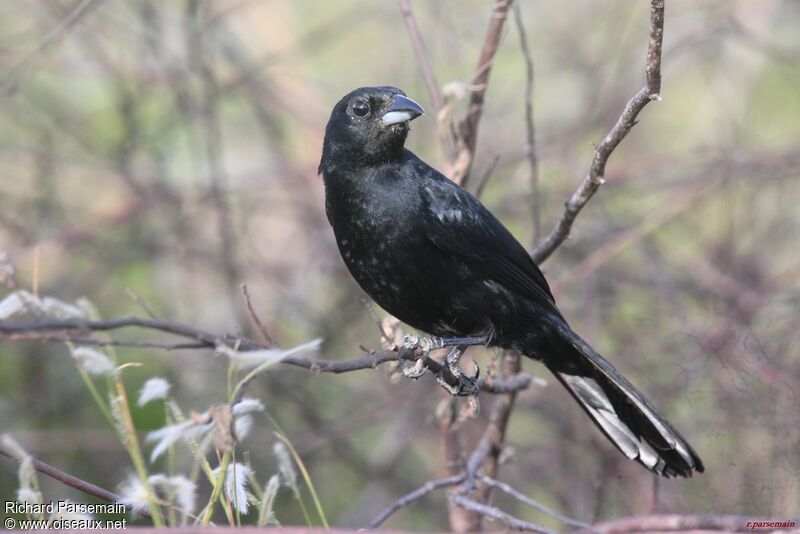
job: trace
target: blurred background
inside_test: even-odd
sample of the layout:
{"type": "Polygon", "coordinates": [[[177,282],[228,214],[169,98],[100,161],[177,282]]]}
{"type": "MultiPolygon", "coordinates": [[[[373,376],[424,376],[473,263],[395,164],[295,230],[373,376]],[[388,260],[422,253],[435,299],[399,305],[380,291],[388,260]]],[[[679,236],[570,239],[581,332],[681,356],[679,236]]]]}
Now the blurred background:
{"type": "MultiPolygon", "coordinates": [[[[160,317],[220,333],[254,334],[238,286],[247,283],[255,308],[282,347],[323,337],[320,359],[351,359],[381,345],[373,319],[342,263],[324,214],[322,181],[316,173],[327,114],[340,97],[359,85],[396,85],[433,111],[398,6],[389,1],[236,0],[232,1],[37,1],[0,3],[0,250],[16,268],[18,286],[70,302],[86,296],[105,318],[144,313],[131,291],[160,317]]],[[[565,316],[576,329],[650,397],[701,453],[708,472],[689,481],[658,480],[613,449],[560,387],[532,361],[524,368],[550,382],[521,392],[509,429],[507,462],[498,477],[566,515],[589,521],[653,512],[754,514],[778,518],[797,515],[800,501],[800,58],[800,4],[787,0],[670,0],[666,8],[662,100],[651,104],[608,163],[605,185],[580,215],[569,240],[542,266],[565,316]]],[[[541,211],[537,216],[526,154],[525,100],[526,68],[517,27],[509,20],[491,74],[470,189],[494,166],[481,198],[527,247],[536,243],[536,218],[547,233],[588,168],[594,149],[643,82],[649,15],[646,1],[519,2],[535,69],[534,107],[541,211]]],[[[329,376],[281,366],[258,380],[251,389],[283,428],[308,466],[328,516],[334,525],[360,527],[398,496],[443,473],[435,411],[443,396],[433,379],[391,381],[386,368],[329,376]]],[[[4,342],[0,347],[0,432],[9,432],[35,456],[76,475],[113,489],[131,472],[125,453],[97,410],[63,345],[4,342]]],[[[440,84],[470,81],[492,9],[485,0],[415,0],[413,9],[440,84]]],[[[151,376],[167,376],[183,409],[201,411],[225,399],[227,361],[209,351],[119,350],[119,359],[143,364],[124,373],[131,392],[151,376]]],[[[415,529],[447,529],[444,492],[397,513],[387,525],[415,529]]],[[[434,112],[414,122],[407,146],[436,167],[445,166],[434,112]]],[[[263,416],[245,443],[261,481],[275,471],[272,428],[263,416]]],[[[0,497],[11,499],[17,486],[15,465],[0,460],[0,497]]],[[[163,426],[163,410],[147,407],[133,411],[142,432],[163,426]]],[[[280,495],[276,512],[284,525],[303,521],[289,493],[280,495]]],[[[478,419],[462,423],[462,439],[470,445],[485,425],[486,408],[478,419]]],[[[46,498],[86,498],[43,479],[46,498]]],[[[543,518],[499,496],[494,503],[530,521],[543,518]]],[[[477,349],[470,354],[486,368],[497,354],[477,349]]],[[[127,339],[164,339],[135,329],[120,336],[127,339]]],[[[461,118],[467,102],[454,99],[455,115],[461,118]]]]}

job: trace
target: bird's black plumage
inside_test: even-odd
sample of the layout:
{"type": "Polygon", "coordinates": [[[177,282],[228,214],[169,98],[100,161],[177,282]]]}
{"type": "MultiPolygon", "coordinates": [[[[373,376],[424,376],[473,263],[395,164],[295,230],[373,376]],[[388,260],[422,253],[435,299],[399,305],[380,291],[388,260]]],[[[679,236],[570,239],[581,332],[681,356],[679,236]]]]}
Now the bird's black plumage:
{"type": "Polygon", "coordinates": [[[607,437],[627,456],[663,476],[691,476],[693,470],[703,471],[702,461],[674,428],[655,409],[648,400],[573,331],[559,312],[546,280],[525,249],[487,208],[477,199],[404,148],[410,120],[423,113],[421,108],[398,89],[390,87],[358,88],[336,103],[327,126],[319,171],[325,182],[327,215],[344,262],[359,285],[383,308],[411,326],[438,337],[463,337],[488,336],[490,345],[512,349],[545,363],[607,437]]]}

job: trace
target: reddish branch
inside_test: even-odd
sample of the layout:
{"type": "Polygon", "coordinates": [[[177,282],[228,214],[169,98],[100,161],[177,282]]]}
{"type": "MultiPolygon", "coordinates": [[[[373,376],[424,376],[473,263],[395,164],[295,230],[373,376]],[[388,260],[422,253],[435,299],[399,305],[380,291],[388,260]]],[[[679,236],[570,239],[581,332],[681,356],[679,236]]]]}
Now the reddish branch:
{"type": "Polygon", "coordinates": [[[458,125],[459,147],[454,168],[451,177],[455,182],[465,186],[472,166],[477,142],[478,128],[482,115],[485,95],[488,87],[489,76],[499,45],[503,28],[508,16],[508,12],[512,4],[512,0],[495,0],[491,19],[481,52],[477,68],[471,82],[469,103],[466,117],[458,125]]]}
{"type": "Polygon", "coordinates": [[[525,62],[526,70],[525,111],[526,135],[527,140],[526,147],[526,155],[529,167],[529,179],[531,186],[533,224],[534,222],[534,241],[539,240],[541,233],[540,199],[538,162],[535,140],[536,136],[535,131],[533,100],[534,78],[534,66],[530,49],[528,45],[526,32],[519,3],[515,7],[515,21],[520,41],[520,45],[525,62]]]}
{"type": "MultiPolygon", "coordinates": [[[[101,500],[113,503],[121,503],[123,499],[119,495],[62,471],[42,461],[32,458],[32,464],[37,471],[50,477],[68,486],[95,497],[101,500]]],[[[18,457],[0,443],[0,456],[4,456],[19,463],[23,459],[18,457]]],[[[147,510],[137,510],[137,513],[147,517],[151,517],[147,510]]]]}
{"type": "Polygon", "coordinates": [[[409,0],[397,0],[403,16],[404,22],[412,44],[417,62],[419,63],[420,68],[425,84],[435,108],[437,112],[442,108],[442,99],[441,92],[430,62],[429,56],[412,11],[411,5],[409,0]]]}
{"type": "MultiPolygon", "coordinates": [[[[541,263],[564,242],[577,215],[603,182],[606,163],[612,152],[633,127],[638,114],[650,100],[658,98],[661,85],[660,69],[664,18],[664,0],[651,0],[650,40],[648,48],[646,71],[646,84],[628,103],[618,121],[597,149],[589,172],[580,187],[566,205],[565,212],[556,228],[538,245],[532,255],[537,263],[541,263]]],[[[483,504],[489,501],[491,489],[498,486],[484,482],[476,486],[472,480],[480,470],[483,476],[494,478],[497,472],[508,423],[515,400],[515,392],[495,398],[489,422],[474,451],[467,460],[466,469],[468,477],[453,498],[453,503],[469,511],[472,517],[471,526],[480,528],[475,524],[474,516],[490,517],[501,521],[511,528],[535,529],[539,526],[528,524],[497,509],[483,504]],[[467,494],[476,499],[467,498],[467,494]]],[[[505,376],[512,376],[520,371],[519,355],[508,353],[504,355],[505,376]]],[[[529,163],[534,174],[536,169],[536,157],[531,138],[529,163]]],[[[490,26],[490,33],[495,29],[499,32],[506,14],[501,18],[493,20],[490,26]]],[[[525,49],[529,70],[529,83],[532,84],[532,65],[529,52],[525,49]]],[[[483,93],[480,93],[477,103],[477,120],[480,116],[483,93]]],[[[518,23],[524,47],[524,29],[519,18],[518,23]]],[[[530,139],[533,135],[532,114],[528,126],[530,139]]],[[[469,153],[470,161],[474,152],[474,143],[469,153]]],[[[496,42],[494,48],[489,45],[488,50],[496,50],[496,42]]],[[[504,3],[497,1],[496,8],[504,3]]],[[[487,35],[487,44],[492,40],[487,35]]],[[[507,10],[509,2],[503,6],[507,10]]],[[[482,64],[490,65],[484,62],[482,53],[482,64]]]]}
{"type": "Polygon", "coordinates": [[[604,182],[605,168],[608,160],[613,152],[634,126],[638,115],[645,106],[653,100],[658,100],[661,88],[661,60],[664,20],[664,0],[651,0],[650,36],[646,64],[646,83],[627,103],[617,122],[597,147],[588,173],[578,188],[567,202],[562,216],[556,226],[536,247],[532,253],[533,259],[538,263],[545,261],[569,236],[572,226],[579,213],[604,182]]]}

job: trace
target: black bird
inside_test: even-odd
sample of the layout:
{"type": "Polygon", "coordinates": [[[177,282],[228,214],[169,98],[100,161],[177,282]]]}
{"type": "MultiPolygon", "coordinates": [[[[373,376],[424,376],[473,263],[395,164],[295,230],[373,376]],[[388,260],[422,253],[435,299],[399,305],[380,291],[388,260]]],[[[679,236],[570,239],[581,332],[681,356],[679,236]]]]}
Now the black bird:
{"type": "MultiPolygon", "coordinates": [[[[624,454],[659,475],[688,477],[704,470],[702,461],[683,437],[628,380],[572,330],[555,305],[548,283],[525,249],[482,203],[404,147],[411,120],[423,114],[423,108],[395,87],[367,87],[354,90],[336,104],[327,125],[319,170],[325,182],[326,211],[344,262],[359,285],[383,308],[412,327],[440,338],[470,338],[450,340],[438,344],[456,345],[454,363],[465,345],[481,343],[516,351],[544,363],[607,437],[624,454]]],[[[475,384],[461,374],[466,390],[475,384]]]]}

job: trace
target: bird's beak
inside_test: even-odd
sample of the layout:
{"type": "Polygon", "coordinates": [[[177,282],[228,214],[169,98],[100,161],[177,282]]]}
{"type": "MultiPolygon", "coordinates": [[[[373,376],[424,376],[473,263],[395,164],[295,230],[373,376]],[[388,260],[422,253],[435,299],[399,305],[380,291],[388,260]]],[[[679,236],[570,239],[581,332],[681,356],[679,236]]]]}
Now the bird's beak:
{"type": "Polygon", "coordinates": [[[383,113],[381,117],[381,121],[384,126],[388,126],[412,120],[423,114],[424,110],[418,103],[400,94],[393,95],[393,101],[383,113]]]}

